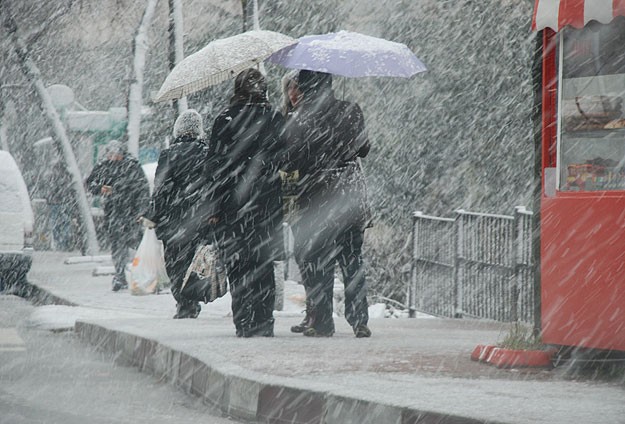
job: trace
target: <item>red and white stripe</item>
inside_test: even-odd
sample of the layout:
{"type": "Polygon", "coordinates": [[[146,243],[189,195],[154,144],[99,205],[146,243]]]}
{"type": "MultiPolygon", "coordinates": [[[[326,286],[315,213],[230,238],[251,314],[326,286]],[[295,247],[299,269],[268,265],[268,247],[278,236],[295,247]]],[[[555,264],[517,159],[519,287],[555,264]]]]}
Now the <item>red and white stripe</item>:
{"type": "Polygon", "coordinates": [[[625,16],[625,0],[535,0],[535,5],[532,26],[532,30],[538,31],[548,27],[556,31],[558,31],[567,25],[577,28],[582,28],[589,22],[593,20],[603,23],[609,23],[615,16],[625,16]]]}

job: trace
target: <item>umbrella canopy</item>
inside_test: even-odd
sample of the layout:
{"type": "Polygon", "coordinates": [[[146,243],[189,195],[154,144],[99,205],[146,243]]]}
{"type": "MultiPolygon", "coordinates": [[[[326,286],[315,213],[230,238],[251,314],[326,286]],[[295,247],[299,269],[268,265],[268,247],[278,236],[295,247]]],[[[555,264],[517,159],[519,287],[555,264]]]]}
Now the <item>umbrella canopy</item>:
{"type": "Polygon", "coordinates": [[[348,77],[384,76],[409,78],[413,75],[428,70],[406,45],[358,33],[346,31],[339,32],[320,35],[311,35],[300,38],[297,44],[285,48],[275,53],[268,58],[269,62],[293,69],[303,69],[328,73],[348,77]]]}
{"type": "Polygon", "coordinates": [[[577,28],[582,28],[590,21],[595,20],[601,23],[607,24],[614,18],[618,16],[625,16],[625,0],[578,0],[574,1],[566,0],[535,0],[535,5],[532,23],[532,29],[538,31],[548,27],[557,32],[567,25],[577,28]]]}
{"type": "Polygon", "coordinates": [[[158,102],[177,99],[234,77],[243,70],[255,66],[276,51],[296,43],[296,40],[283,34],[271,31],[261,30],[253,30],[230,37],[212,41],[202,49],[179,62],[170,73],[153,100],[158,102]]]}

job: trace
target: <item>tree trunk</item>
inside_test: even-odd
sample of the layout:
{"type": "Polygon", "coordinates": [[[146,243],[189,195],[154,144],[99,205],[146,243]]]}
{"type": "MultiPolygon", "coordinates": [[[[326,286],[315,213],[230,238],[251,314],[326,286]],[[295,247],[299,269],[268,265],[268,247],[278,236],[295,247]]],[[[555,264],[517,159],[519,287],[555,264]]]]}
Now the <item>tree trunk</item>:
{"type": "Polygon", "coordinates": [[[241,0],[242,8],[242,32],[246,32],[247,30],[247,18],[248,12],[247,14],[248,5],[248,1],[246,0],[241,0]]]}
{"type": "Polygon", "coordinates": [[[4,101],[0,100],[0,150],[10,151],[9,146],[7,134],[7,122],[6,124],[7,119],[5,111],[6,109],[4,101]]]}
{"type": "MultiPolygon", "coordinates": [[[[182,0],[169,0],[169,26],[168,30],[169,40],[169,71],[171,72],[177,63],[184,59],[184,49],[183,36],[184,32],[183,27],[183,21],[182,0]]],[[[174,113],[178,115],[187,110],[188,106],[186,96],[172,102],[174,113]]]]}
{"type": "Polygon", "coordinates": [[[28,54],[28,50],[23,40],[19,37],[16,24],[7,6],[0,1],[0,7],[2,19],[2,24],[10,37],[12,45],[17,54],[22,71],[33,85],[41,100],[43,109],[52,126],[56,140],[60,146],[67,168],[72,178],[72,188],[74,192],[85,232],[87,247],[85,252],[89,255],[95,255],[99,250],[95,227],[87,197],[83,186],[81,174],[72,148],[64,127],[41,78],[40,71],[28,54]]]}
{"type": "MultiPolygon", "coordinates": [[[[252,14],[253,30],[260,30],[259,13],[258,0],[253,0],[252,9],[252,14]]],[[[258,70],[261,71],[262,74],[267,75],[266,70],[263,62],[260,62],[257,66],[258,70]]]]}
{"type": "Polygon", "coordinates": [[[128,143],[128,152],[138,158],[142,101],[143,80],[144,68],[147,52],[149,45],[148,31],[153,17],[158,0],[149,0],[136,33],[133,45],[133,76],[129,91],[128,100],[128,125],[127,129],[128,143]]]}
{"type": "Polygon", "coordinates": [[[258,1],[259,0],[253,0],[253,30],[260,30],[259,16],[258,1]]]}

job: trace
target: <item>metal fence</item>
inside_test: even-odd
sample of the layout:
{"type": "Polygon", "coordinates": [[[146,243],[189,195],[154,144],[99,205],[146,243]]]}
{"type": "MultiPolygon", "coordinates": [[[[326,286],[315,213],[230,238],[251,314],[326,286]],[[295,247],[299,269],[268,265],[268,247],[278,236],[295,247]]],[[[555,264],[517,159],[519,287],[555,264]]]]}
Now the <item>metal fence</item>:
{"type": "Polygon", "coordinates": [[[531,213],[523,207],[517,207],[513,216],[486,214],[457,210],[455,219],[429,216],[417,211],[413,216],[411,276],[409,294],[410,315],[414,316],[417,310],[431,314],[448,317],[475,317],[506,321],[522,321],[533,323],[533,270],[531,260],[532,232],[531,213]]]}

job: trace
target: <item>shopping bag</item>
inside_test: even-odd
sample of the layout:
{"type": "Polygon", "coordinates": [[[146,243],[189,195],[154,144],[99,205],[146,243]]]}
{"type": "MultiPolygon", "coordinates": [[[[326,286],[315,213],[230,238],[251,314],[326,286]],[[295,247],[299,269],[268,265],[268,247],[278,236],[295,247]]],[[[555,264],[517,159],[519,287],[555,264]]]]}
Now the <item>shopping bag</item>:
{"type": "Polygon", "coordinates": [[[227,292],[227,277],[225,267],[219,256],[219,253],[216,244],[208,244],[199,246],[196,251],[193,260],[186,273],[181,288],[181,296],[186,299],[196,301],[202,301],[206,303],[212,302],[218,298],[224,296],[227,292]]]}
{"type": "Polygon", "coordinates": [[[158,240],[154,228],[145,228],[143,236],[130,267],[130,271],[129,290],[132,295],[143,295],[156,293],[163,287],[168,284],[170,280],[167,274],[165,266],[162,243],[158,240]]]}

